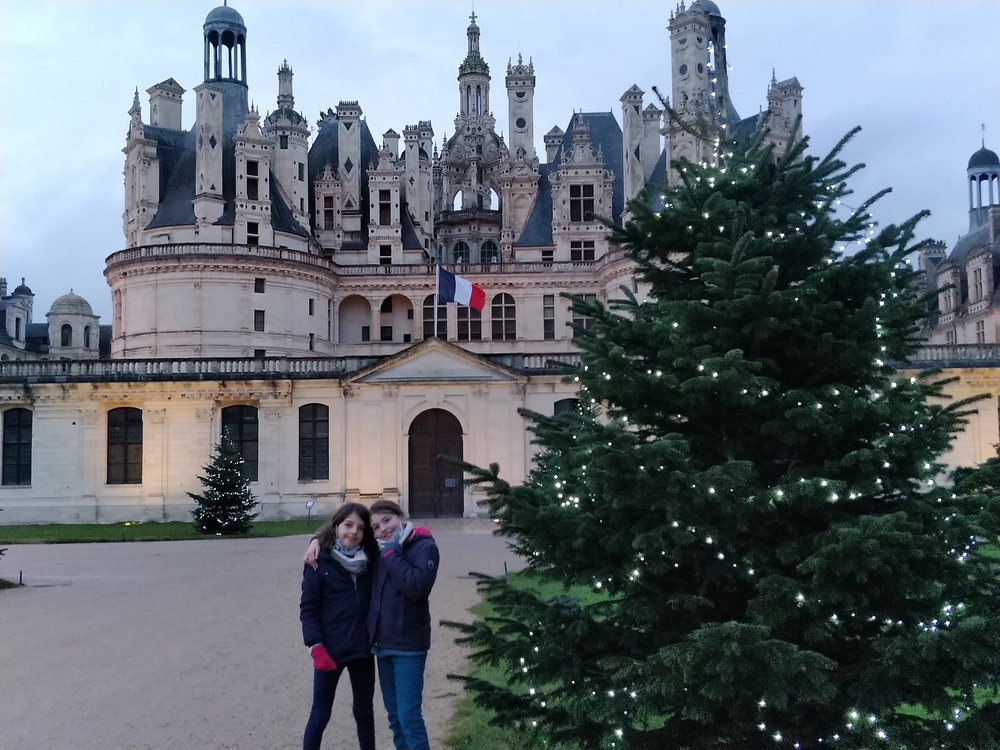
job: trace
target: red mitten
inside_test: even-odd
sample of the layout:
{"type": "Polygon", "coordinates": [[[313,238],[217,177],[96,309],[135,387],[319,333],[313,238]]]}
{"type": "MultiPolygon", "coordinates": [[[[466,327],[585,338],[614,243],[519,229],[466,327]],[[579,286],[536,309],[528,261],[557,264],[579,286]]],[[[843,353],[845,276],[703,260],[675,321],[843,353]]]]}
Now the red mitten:
{"type": "Polygon", "coordinates": [[[330,657],[323,644],[317,644],[312,647],[310,652],[313,660],[315,669],[319,671],[333,671],[337,669],[337,663],[330,657]]]}

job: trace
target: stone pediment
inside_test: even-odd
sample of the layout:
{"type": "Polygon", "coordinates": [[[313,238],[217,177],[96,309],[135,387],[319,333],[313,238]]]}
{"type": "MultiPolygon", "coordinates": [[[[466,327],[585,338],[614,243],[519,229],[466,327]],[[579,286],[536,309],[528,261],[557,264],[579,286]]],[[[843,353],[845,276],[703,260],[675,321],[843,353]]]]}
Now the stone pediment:
{"type": "Polygon", "coordinates": [[[344,382],[359,384],[369,383],[444,382],[516,382],[524,377],[515,371],[482,358],[459,347],[434,338],[424,341],[355,374],[344,382]]]}

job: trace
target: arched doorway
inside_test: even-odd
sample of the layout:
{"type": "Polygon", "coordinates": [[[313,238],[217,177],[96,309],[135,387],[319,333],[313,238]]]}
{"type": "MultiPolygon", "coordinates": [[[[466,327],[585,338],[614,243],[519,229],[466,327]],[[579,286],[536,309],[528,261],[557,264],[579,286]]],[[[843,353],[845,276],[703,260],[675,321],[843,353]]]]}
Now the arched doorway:
{"type": "Polygon", "coordinates": [[[408,450],[409,460],[409,514],[413,516],[462,516],[464,509],[464,494],[461,468],[439,459],[439,455],[453,456],[459,460],[463,459],[463,441],[461,424],[453,415],[442,409],[430,409],[417,416],[410,425],[408,450]]]}

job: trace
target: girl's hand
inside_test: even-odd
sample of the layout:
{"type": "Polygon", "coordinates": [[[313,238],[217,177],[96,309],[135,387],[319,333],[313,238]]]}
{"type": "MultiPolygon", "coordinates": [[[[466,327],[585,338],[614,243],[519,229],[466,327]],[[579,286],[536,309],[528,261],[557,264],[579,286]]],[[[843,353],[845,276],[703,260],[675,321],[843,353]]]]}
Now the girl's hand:
{"type": "Polygon", "coordinates": [[[315,570],[318,568],[318,559],[320,551],[320,546],[319,541],[314,537],[310,542],[310,543],[304,558],[304,563],[315,570]]]}

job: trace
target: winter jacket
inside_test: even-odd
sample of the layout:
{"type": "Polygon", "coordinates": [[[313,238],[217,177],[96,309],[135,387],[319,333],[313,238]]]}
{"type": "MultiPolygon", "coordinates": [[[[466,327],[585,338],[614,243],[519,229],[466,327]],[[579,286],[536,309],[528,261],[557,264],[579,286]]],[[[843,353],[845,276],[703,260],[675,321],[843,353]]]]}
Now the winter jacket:
{"type": "Polygon", "coordinates": [[[329,548],[320,552],[317,571],[306,565],[303,573],[300,615],[304,643],[309,648],[321,642],[332,659],[340,665],[354,660],[370,657],[370,641],[366,624],[371,599],[372,577],[371,567],[363,574],[353,577],[333,556],[329,548]]]}
{"type": "Polygon", "coordinates": [[[380,558],[377,563],[374,576],[371,605],[368,616],[368,628],[374,647],[392,650],[420,652],[429,650],[431,637],[431,623],[428,598],[436,578],[439,562],[439,553],[436,543],[426,530],[422,530],[425,536],[412,536],[403,544],[402,551],[380,558]]]}

